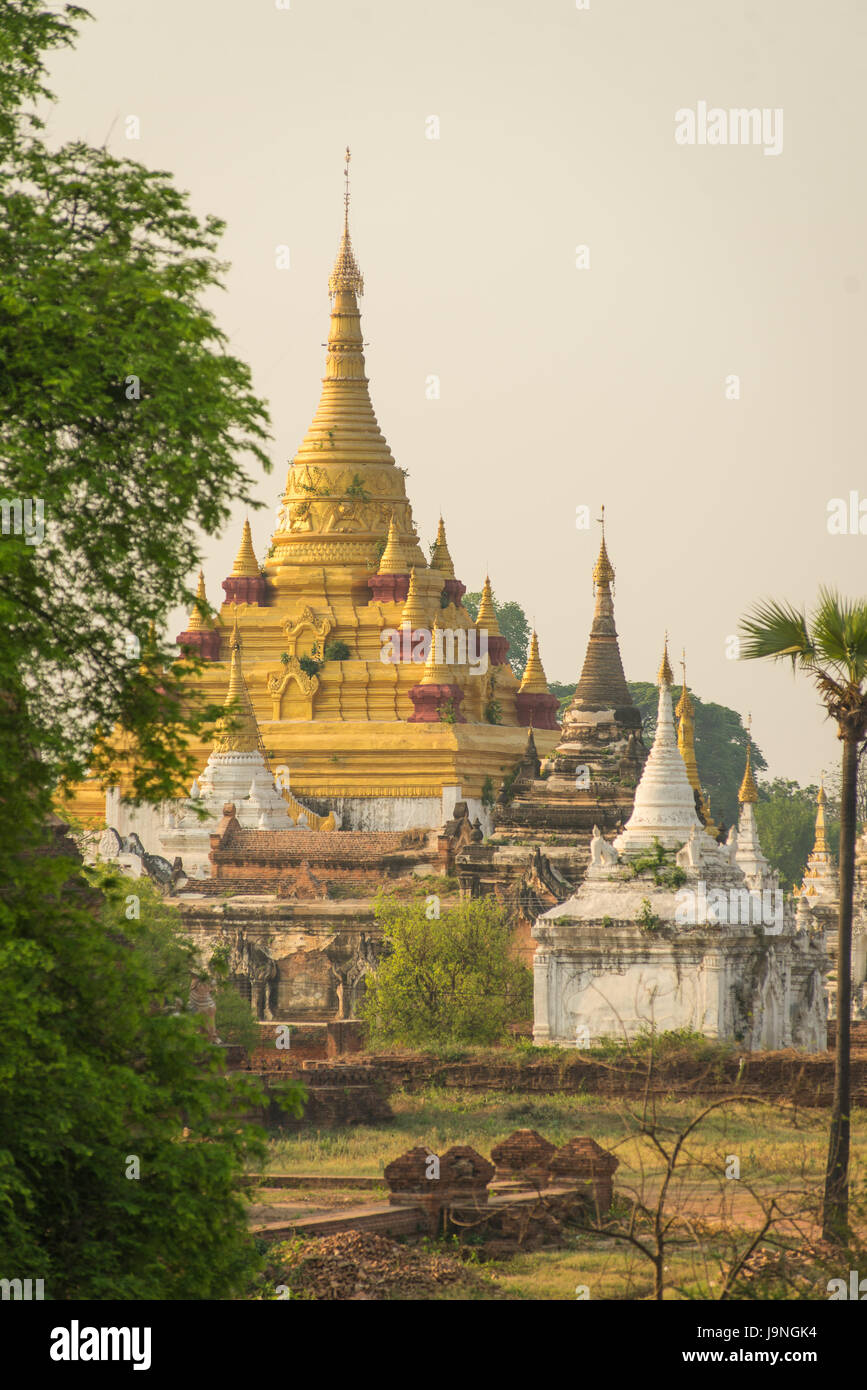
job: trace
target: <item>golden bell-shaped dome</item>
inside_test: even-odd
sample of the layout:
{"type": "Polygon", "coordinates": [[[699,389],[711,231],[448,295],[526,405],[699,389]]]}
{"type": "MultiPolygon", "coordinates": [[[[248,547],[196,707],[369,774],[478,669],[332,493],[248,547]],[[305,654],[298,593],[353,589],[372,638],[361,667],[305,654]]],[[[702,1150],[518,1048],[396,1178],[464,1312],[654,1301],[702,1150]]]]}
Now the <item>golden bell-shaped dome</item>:
{"type": "Polygon", "coordinates": [[[410,578],[407,596],[401,615],[401,625],[408,624],[414,629],[427,626],[427,612],[418,594],[417,587],[415,566],[410,571],[410,578]]]}
{"type": "Polygon", "coordinates": [[[489,636],[501,636],[500,630],[493,602],[490,578],[486,574],[477,616],[475,622],[476,630],[486,630],[489,636]]]}
{"type": "Polygon", "coordinates": [[[253,549],[251,530],[249,520],[245,518],[240,546],[232,568],[232,577],[258,577],[260,573],[260,568],[253,549]]]}
{"type": "Polygon", "coordinates": [[[196,598],[191,610],[188,622],[188,631],[197,631],[208,630],[213,627],[213,621],[206,615],[207,599],[203,572],[199,570],[196,598]]]}
{"type": "Polygon", "coordinates": [[[448,578],[455,578],[454,566],[448,549],[443,519],[440,516],[436,540],[430,562],[430,568],[442,573],[448,578]]]}
{"type": "Polygon", "coordinates": [[[261,748],[258,724],[243,674],[241,659],[241,638],[236,615],[230,641],[231,659],[228,690],[224,703],[225,714],[217,725],[213,747],[215,753],[251,752],[261,748]]]}
{"type": "Polygon", "coordinates": [[[386,543],[380,562],[378,570],[378,574],[392,574],[396,573],[405,574],[408,568],[403,542],[397,531],[394,516],[392,516],[389,525],[386,543]]]}
{"type": "Polygon", "coordinates": [[[431,644],[423,675],[419,683],[420,685],[443,684],[452,684],[452,673],[448,665],[444,661],[444,651],[442,634],[439,625],[439,619],[435,618],[433,630],[431,636],[431,644]]]}
{"type": "Polygon", "coordinates": [[[528,657],[519,688],[520,693],[549,693],[545,674],[540,657],[537,635],[534,629],[532,633],[528,657]]]}

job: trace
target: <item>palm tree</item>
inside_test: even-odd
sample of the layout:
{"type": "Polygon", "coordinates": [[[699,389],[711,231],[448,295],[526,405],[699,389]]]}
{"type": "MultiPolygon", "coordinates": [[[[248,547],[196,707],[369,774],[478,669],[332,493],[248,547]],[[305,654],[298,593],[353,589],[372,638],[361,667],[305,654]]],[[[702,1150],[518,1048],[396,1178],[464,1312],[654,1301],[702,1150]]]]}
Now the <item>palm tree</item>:
{"type": "Polygon", "coordinates": [[[827,1240],[844,1241],[848,1227],[850,1128],[850,1071],[851,959],[858,763],[867,732],[867,602],[852,603],[823,586],[811,621],[790,605],[768,601],[758,604],[741,622],[743,659],[791,660],[793,672],[805,671],[816,684],[829,717],[835,721],[842,746],[837,985],[837,1021],[834,1093],[824,1191],[823,1234],[827,1240]]]}

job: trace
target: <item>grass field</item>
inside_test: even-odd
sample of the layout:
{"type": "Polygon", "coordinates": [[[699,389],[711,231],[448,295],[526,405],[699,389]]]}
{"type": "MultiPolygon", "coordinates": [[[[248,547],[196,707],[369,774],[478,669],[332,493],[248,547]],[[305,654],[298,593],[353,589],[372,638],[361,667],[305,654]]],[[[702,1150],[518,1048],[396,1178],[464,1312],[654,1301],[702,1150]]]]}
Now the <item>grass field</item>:
{"type": "MultiPolygon", "coordinates": [[[[778,1226],[778,1237],[795,1246],[803,1234],[817,1235],[810,1209],[821,1193],[827,1142],[827,1116],[823,1111],[797,1109],[768,1102],[749,1104],[739,1101],[713,1111],[686,1143],[684,1161],[672,1181],[667,1212],[676,1216],[675,1239],[666,1260],[666,1297],[718,1297],[733,1249],[743,1249],[762,1221],[762,1203],[773,1198],[798,1220],[778,1226]],[[740,1178],[726,1178],[735,1158],[739,1162],[740,1178]]],[[[448,1088],[392,1095],[395,1120],[389,1125],[300,1133],[270,1142],[270,1168],[273,1172],[378,1175],[392,1158],[420,1143],[440,1153],[454,1144],[469,1144],[487,1157],[492,1146],[517,1128],[533,1128],[558,1145],[576,1135],[589,1135],[620,1159],[614,1187],[622,1195],[637,1194],[651,1207],[661,1186],[666,1164],[649,1137],[640,1133],[642,1104],[586,1095],[528,1097],[526,1093],[476,1093],[448,1088]]],[[[442,1299],[575,1299],[577,1288],[586,1287],[592,1298],[646,1298],[653,1293],[653,1272],[646,1255],[606,1235],[571,1233],[564,1249],[521,1254],[500,1263],[469,1264],[467,1285],[443,1289],[442,1299]]],[[[706,1104],[700,1097],[660,1099],[656,1106],[657,1135],[666,1148],[706,1104]]],[[[859,1194],[867,1167],[867,1113],[853,1114],[852,1192],[859,1194]]]]}

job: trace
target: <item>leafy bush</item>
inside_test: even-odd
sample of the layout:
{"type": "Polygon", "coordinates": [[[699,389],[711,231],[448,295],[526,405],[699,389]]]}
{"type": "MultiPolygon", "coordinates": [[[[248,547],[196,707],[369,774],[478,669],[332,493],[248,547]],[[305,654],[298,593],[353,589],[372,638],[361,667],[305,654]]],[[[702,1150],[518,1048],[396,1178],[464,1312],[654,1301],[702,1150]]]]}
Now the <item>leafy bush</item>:
{"type": "Polygon", "coordinates": [[[466,900],[442,911],[440,918],[429,919],[424,903],[400,902],[380,894],[374,912],[383,933],[385,953],[374,976],[368,977],[367,991],[361,1010],[371,1041],[378,1045],[424,1046],[454,1044],[492,1045],[502,1040],[511,1021],[530,1019],[532,1013],[532,972],[510,954],[512,939],[511,926],[501,906],[489,898],[466,900]]]}

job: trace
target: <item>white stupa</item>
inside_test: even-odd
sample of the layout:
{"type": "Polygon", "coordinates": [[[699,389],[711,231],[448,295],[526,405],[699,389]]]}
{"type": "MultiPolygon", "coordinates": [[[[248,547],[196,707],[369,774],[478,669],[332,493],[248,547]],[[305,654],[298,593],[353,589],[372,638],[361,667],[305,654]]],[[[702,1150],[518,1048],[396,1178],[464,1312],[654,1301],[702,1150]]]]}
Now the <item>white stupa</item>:
{"type": "Polygon", "coordinates": [[[680,849],[689,839],[692,831],[701,838],[701,843],[718,848],[707,834],[697,814],[693,789],[689,781],[685,764],[678,746],[672,708],[671,689],[673,682],[666,639],[664,654],[658,675],[659,699],[657,724],[654,741],[635,794],[633,812],[623,832],[613,842],[614,847],[623,857],[630,858],[651,850],[655,839],[666,849],[680,849]]]}
{"type": "MultiPolygon", "coordinates": [[[[179,806],[175,824],[159,832],[163,855],[170,860],[179,855],[188,878],[210,877],[210,835],[223,814],[224,806],[232,802],[239,822],[244,829],[289,830],[299,823],[268,768],[252,703],[244,680],[241,661],[241,639],[236,620],[231,637],[231,660],[229,686],[224,705],[226,711],[217,728],[213,749],[203,772],[193,783],[189,800],[179,806]],[[204,818],[196,814],[197,808],[207,813],[204,818]]],[[[308,816],[318,823],[320,819],[311,812],[308,816]]],[[[293,797],[292,808],[299,807],[293,797]]]]}
{"type": "Polygon", "coordinates": [[[751,742],[748,742],[746,768],[738,796],[740,812],[737,830],[730,838],[734,845],[732,860],[742,871],[752,891],[760,892],[777,889],[779,885],[779,875],[771,866],[760,845],[754,807],[758,801],[758,792],[751,764],[751,742]]]}
{"type": "Polygon", "coordinates": [[[817,810],[814,845],[808,860],[800,889],[794,890],[796,896],[802,894],[808,896],[810,908],[823,907],[836,912],[839,902],[839,876],[837,866],[827,840],[826,813],[827,795],[821,783],[817,799],[817,810]]]}

